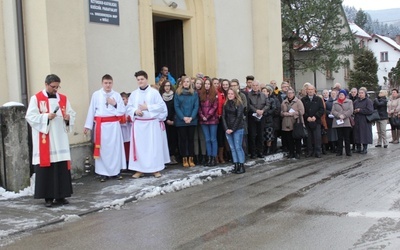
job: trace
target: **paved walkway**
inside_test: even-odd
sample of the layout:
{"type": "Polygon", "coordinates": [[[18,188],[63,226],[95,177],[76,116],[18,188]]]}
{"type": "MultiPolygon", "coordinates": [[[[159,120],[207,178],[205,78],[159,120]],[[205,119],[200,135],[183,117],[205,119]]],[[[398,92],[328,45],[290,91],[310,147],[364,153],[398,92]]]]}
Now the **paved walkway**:
{"type": "MultiPolygon", "coordinates": [[[[130,178],[134,172],[124,172],[122,181],[112,178],[103,183],[99,181],[99,177],[92,175],[86,176],[73,181],[73,188],[74,194],[69,198],[70,204],[68,205],[53,206],[52,208],[45,208],[43,199],[37,200],[30,196],[21,197],[13,199],[0,200],[0,242],[6,242],[9,237],[34,230],[45,226],[66,221],[78,219],[87,214],[97,212],[106,209],[119,209],[124,203],[153,197],[159,195],[180,190],[188,187],[197,185],[228,173],[233,164],[225,164],[214,167],[197,166],[192,168],[184,168],[180,165],[170,166],[162,172],[163,176],[160,178],[154,178],[151,174],[139,179],[130,178]]],[[[264,164],[268,161],[280,160],[284,155],[280,153],[266,158],[247,162],[247,166],[264,164]]],[[[0,246],[7,243],[0,243],[0,246]]]]}

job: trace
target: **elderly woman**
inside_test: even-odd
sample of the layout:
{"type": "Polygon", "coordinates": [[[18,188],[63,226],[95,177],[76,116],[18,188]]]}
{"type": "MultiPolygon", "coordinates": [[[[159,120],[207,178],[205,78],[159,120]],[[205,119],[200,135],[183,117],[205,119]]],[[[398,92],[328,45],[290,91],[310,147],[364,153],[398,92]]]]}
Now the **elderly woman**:
{"type": "Polygon", "coordinates": [[[332,110],[333,104],[337,99],[337,95],[338,91],[336,90],[332,90],[328,99],[325,103],[326,103],[326,112],[327,118],[326,118],[328,129],[327,134],[328,138],[328,142],[329,148],[332,153],[335,153],[336,151],[338,137],[336,129],[332,127],[333,121],[333,117],[331,113],[332,110]]]}
{"type": "Polygon", "coordinates": [[[300,119],[304,123],[303,119],[304,111],[304,106],[301,100],[295,96],[295,91],[290,88],[287,93],[287,98],[282,102],[281,107],[281,116],[283,117],[282,122],[282,139],[288,147],[289,151],[288,157],[289,159],[293,158],[300,159],[301,149],[301,139],[294,139],[292,135],[293,127],[296,119],[300,119]]]}
{"type": "Polygon", "coordinates": [[[345,149],[347,157],[352,155],[350,148],[350,144],[351,126],[349,118],[353,113],[353,102],[349,99],[347,99],[347,91],[343,89],[339,91],[339,96],[337,100],[333,102],[331,113],[333,116],[332,128],[336,129],[338,137],[337,146],[337,151],[336,155],[340,157],[343,153],[343,140],[345,143],[345,149]]]}
{"type": "Polygon", "coordinates": [[[372,123],[368,122],[366,116],[372,114],[373,110],[373,103],[367,96],[367,90],[364,88],[359,88],[358,99],[354,103],[354,115],[355,125],[353,129],[354,141],[356,145],[356,153],[366,154],[367,152],[368,144],[373,144],[372,131],[372,123]],[[363,147],[361,151],[361,149],[361,143],[363,147]]]}
{"type": "Polygon", "coordinates": [[[387,103],[388,103],[387,96],[387,91],[385,90],[380,90],[380,91],[377,98],[375,98],[374,103],[374,107],[378,112],[380,118],[376,123],[377,129],[378,139],[377,143],[375,147],[382,147],[382,143],[384,148],[387,148],[388,146],[386,135],[386,128],[388,120],[387,103]]]}
{"type": "MultiPolygon", "coordinates": [[[[400,96],[398,95],[398,91],[397,89],[393,89],[392,92],[392,94],[388,104],[388,113],[389,119],[392,118],[400,116],[400,96]]],[[[390,143],[397,144],[399,143],[400,131],[399,132],[400,128],[399,126],[397,126],[391,122],[391,126],[392,140],[390,143]]]]}

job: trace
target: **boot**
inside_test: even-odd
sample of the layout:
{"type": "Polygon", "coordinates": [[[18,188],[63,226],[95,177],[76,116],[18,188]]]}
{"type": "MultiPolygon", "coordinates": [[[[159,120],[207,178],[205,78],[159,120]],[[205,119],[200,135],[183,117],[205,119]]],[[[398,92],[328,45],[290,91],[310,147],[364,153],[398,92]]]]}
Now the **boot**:
{"type": "Polygon", "coordinates": [[[189,167],[195,167],[195,164],[193,160],[193,157],[189,157],[189,167]]]}
{"type": "Polygon", "coordinates": [[[324,155],[328,154],[326,152],[326,145],[324,144],[323,143],[321,147],[322,151],[322,154],[324,155]]]}
{"type": "Polygon", "coordinates": [[[394,143],[396,141],[397,137],[397,130],[391,130],[392,139],[393,140],[388,142],[390,143],[394,143]]]}
{"type": "Polygon", "coordinates": [[[362,152],[361,148],[361,144],[356,144],[356,151],[357,153],[361,153],[362,152]]]}
{"type": "Polygon", "coordinates": [[[206,165],[208,161],[208,157],[206,155],[202,155],[201,163],[199,164],[204,165],[206,165]]]}
{"type": "Polygon", "coordinates": [[[182,159],[183,163],[183,167],[189,167],[189,165],[187,157],[183,157],[182,159]]]}
{"type": "Polygon", "coordinates": [[[397,129],[393,131],[394,133],[394,139],[393,144],[399,144],[399,138],[400,134],[398,130],[397,129]]]}
{"type": "Polygon", "coordinates": [[[214,156],[210,156],[210,161],[209,166],[216,166],[216,157],[214,156]]]}
{"type": "Polygon", "coordinates": [[[177,164],[178,162],[177,163],[176,159],[174,155],[171,155],[170,158],[170,164],[173,165],[177,164]]]}
{"type": "Polygon", "coordinates": [[[239,167],[239,163],[234,163],[234,168],[229,172],[234,173],[236,173],[237,172],[239,167]]]}
{"type": "Polygon", "coordinates": [[[219,148],[218,149],[218,159],[219,163],[223,164],[225,163],[224,159],[224,155],[223,153],[224,149],[225,148],[221,147],[219,148]]]}
{"type": "Polygon", "coordinates": [[[200,163],[200,159],[199,155],[195,155],[193,159],[193,161],[195,164],[199,164],[200,163]]]}
{"type": "Polygon", "coordinates": [[[363,144],[363,148],[361,152],[359,153],[362,154],[367,154],[367,150],[368,144],[363,144]]]}
{"type": "Polygon", "coordinates": [[[239,166],[237,172],[236,170],[236,174],[241,174],[245,173],[245,170],[244,163],[239,163],[239,166]]]}
{"type": "Polygon", "coordinates": [[[206,166],[210,166],[211,158],[210,156],[204,156],[205,162],[203,165],[206,166]]]}

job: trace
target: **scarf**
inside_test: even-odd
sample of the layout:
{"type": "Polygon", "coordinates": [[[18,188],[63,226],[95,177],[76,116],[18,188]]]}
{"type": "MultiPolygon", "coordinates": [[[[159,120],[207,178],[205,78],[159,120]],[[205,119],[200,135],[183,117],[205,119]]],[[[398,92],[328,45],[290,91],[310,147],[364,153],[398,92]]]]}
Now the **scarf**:
{"type": "Polygon", "coordinates": [[[163,100],[166,102],[172,100],[174,96],[174,94],[172,90],[168,91],[170,92],[164,92],[162,95],[163,100]]]}
{"type": "Polygon", "coordinates": [[[342,99],[338,98],[337,100],[339,104],[343,104],[346,99],[347,98],[342,99]]]}

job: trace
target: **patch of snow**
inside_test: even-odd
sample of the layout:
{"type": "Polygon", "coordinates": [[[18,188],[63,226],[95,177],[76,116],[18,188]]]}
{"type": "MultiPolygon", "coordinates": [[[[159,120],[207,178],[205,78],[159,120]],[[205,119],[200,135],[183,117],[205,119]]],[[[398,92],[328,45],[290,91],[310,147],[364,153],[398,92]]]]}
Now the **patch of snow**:
{"type": "Polygon", "coordinates": [[[30,179],[30,186],[18,192],[16,192],[6,191],[4,188],[0,187],[0,201],[2,200],[6,200],[13,199],[25,196],[33,196],[34,192],[35,175],[34,173],[30,179]]]}
{"type": "Polygon", "coordinates": [[[80,216],[73,214],[69,215],[63,215],[59,218],[65,221],[66,222],[72,222],[80,220],[81,218],[80,216]]]}
{"type": "Polygon", "coordinates": [[[374,218],[378,219],[383,218],[388,218],[399,219],[400,217],[400,212],[392,211],[378,212],[380,211],[374,211],[372,212],[350,212],[346,215],[349,217],[359,217],[374,218]]]}

